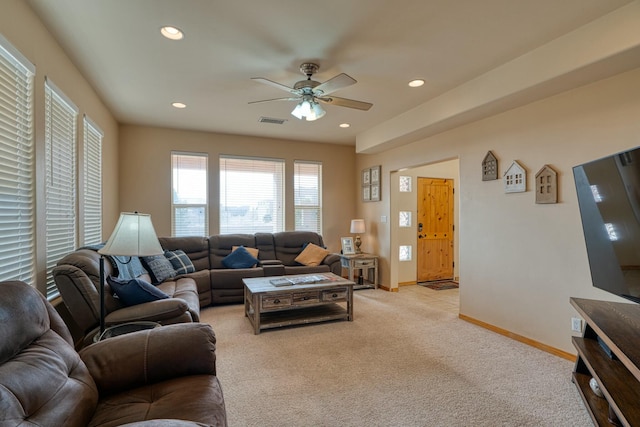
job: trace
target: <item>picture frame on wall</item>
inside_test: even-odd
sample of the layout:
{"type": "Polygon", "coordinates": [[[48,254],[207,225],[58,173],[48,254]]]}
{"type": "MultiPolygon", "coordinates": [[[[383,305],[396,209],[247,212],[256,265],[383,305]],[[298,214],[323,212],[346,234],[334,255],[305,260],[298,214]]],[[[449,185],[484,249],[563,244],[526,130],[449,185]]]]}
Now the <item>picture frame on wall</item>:
{"type": "Polygon", "coordinates": [[[362,187],[362,200],[365,201],[370,201],[371,199],[371,186],[364,186],[366,187],[362,187]]]}
{"type": "Polygon", "coordinates": [[[362,170],[362,186],[366,186],[370,185],[371,181],[371,177],[370,170],[369,168],[362,170]]]}
{"type": "Polygon", "coordinates": [[[380,200],[380,196],[379,185],[375,184],[377,185],[371,185],[370,198],[371,201],[378,201],[380,200]]]}
{"type": "Polygon", "coordinates": [[[381,167],[382,166],[378,165],[373,167],[370,170],[370,179],[371,185],[375,185],[380,183],[380,173],[381,167]]]}
{"type": "Polygon", "coordinates": [[[355,251],[352,237],[342,237],[341,240],[342,254],[348,255],[353,254],[355,254],[355,251]]]}

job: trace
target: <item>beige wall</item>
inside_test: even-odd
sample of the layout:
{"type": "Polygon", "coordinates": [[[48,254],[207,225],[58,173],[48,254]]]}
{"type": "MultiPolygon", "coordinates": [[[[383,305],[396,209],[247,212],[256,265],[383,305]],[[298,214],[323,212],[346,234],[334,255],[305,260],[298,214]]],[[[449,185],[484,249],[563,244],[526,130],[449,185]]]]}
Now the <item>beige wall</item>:
{"type": "MultiPolygon", "coordinates": [[[[82,117],[85,113],[104,131],[102,172],[103,176],[103,234],[106,238],[115,225],[118,215],[117,175],[118,125],[100,98],[29,8],[23,0],[1,0],[0,5],[0,33],[36,67],[35,83],[36,171],[36,197],[37,259],[36,264],[38,288],[44,292],[46,266],[44,249],[45,223],[44,153],[44,87],[45,77],[51,80],[79,109],[78,126],[78,141],[82,141],[82,117]]],[[[78,163],[79,182],[83,181],[82,164],[78,163]]],[[[78,156],[82,156],[82,144],[79,144],[78,156]]],[[[80,224],[83,217],[78,216],[80,224]]]]}
{"type": "Polygon", "coordinates": [[[210,208],[209,234],[216,234],[219,229],[218,203],[219,197],[219,154],[285,159],[286,198],[285,217],[287,231],[294,229],[293,185],[293,160],[321,161],[323,166],[323,238],[329,250],[340,251],[340,237],[349,235],[350,220],[354,217],[355,209],[356,185],[353,170],[355,154],[352,146],[321,144],[296,141],[285,141],[261,138],[128,125],[120,127],[120,208],[124,211],[138,211],[151,214],[157,233],[163,236],[171,235],[171,178],[170,155],[172,150],[204,153],[208,154],[210,208]]]}
{"type": "MultiPolygon", "coordinates": [[[[574,352],[570,339],[570,317],[577,315],[569,305],[570,296],[600,299],[618,299],[592,287],[572,175],[572,167],[583,162],[640,145],[640,68],[579,88],[398,148],[378,154],[357,156],[357,169],[381,163],[383,171],[382,201],[378,203],[359,203],[358,214],[378,223],[375,249],[388,261],[392,252],[389,224],[379,224],[380,215],[390,215],[389,171],[455,158],[460,160],[460,222],[458,227],[460,246],[460,310],[463,314],[568,352],[574,352]],[[498,157],[500,177],[515,159],[528,170],[528,189],[526,193],[505,194],[502,181],[481,181],[481,162],[489,149],[498,157]],[[543,164],[550,164],[559,174],[559,204],[536,205],[531,181],[543,164]]],[[[398,276],[386,268],[381,282],[395,286],[391,279],[398,276]]]]}

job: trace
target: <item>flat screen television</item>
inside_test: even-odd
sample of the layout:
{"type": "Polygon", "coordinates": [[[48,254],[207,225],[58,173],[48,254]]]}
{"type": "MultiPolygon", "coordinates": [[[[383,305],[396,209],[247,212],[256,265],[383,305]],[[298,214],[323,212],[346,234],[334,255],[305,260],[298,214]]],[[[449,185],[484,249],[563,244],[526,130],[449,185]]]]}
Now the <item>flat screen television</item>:
{"type": "Polygon", "coordinates": [[[593,286],[630,300],[640,304],[640,147],[573,167],[573,172],[593,286]]]}

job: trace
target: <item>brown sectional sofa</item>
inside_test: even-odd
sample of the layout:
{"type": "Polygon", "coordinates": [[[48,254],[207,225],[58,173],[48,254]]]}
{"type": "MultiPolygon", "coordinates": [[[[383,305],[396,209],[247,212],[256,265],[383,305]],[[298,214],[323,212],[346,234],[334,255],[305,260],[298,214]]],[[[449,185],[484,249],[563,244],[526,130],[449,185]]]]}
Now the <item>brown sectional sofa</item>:
{"type": "Polygon", "coordinates": [[[334,254],[328,254],[319,266],[306,266],[298,264],[294,259],[302,252],[304,244],[311,243],[324,248],[322,236],[314,232],[298,231],[287,231],[278,233],[269,233],[214,235],[207,238],[193,237],[163,237],[159,239],[163,248],[167,250],[182,249],[189,257],[198,271],[209,270],[211,304],[243,303],[243,278],[285,275],[327,272],[331,272],[340,275],[342,269],[339,256],[334,254]],[[231,253],[234,246],[242,246],[259,249],[258,258],[260,263],[256,268],[250,268],[230,269],[224,266],[222,260],[231,253]]]}
{"type": "Polygon", "coordinates": [[[222,390],[216,374],[215,336],[211,326],[197,323],[179,324],[132,333],[104,340],[76,352],[68,329],[54,308],[36,289],[22,282],[0,282],[0,426],[82,426],[107,427],[133,423],[140,426],[185,425],[227,426],[226,413],[222,390]]]}
{"type": "MultiPolygon", "coordinates": [[[[318,266],[302,266],[294,260],[303,250],[304,245],[311,243],[324,248],[322,236],[314,232],[298,231],[287,231],[278,233],[214,235],[209,237],[160,237],[160,243],[164,249],[172,251],[179,249],[185,252],[195,267],[195,272],[168,279],[156,286],[171,298],[126,307],[113,296],[108,283],[105,291],[106,325],[142,320],[159,322],[163,325],[186,322],[199,322],[199,308],[213,304],[243,303],[243,278],[326,272],[341,274],[340,256],[329,253],[318,266]],[[259,249],[257,267],[232,269],[225,267],[222,260],[231,253],[234,246],[242,246],[259,249]]],[[[84,335],[84,345],[94,335],[99,322],[99,265],[100,255],[93,249],[79,249],[61,259],[53,271],[54,278],[67,309],[84,335]]],[[[105,262],[105,275],[118,275],[117,271],[109,262],[105,262]]],[[[150,283],[151,277],[144,273],[140,278],[150,283]]]]}

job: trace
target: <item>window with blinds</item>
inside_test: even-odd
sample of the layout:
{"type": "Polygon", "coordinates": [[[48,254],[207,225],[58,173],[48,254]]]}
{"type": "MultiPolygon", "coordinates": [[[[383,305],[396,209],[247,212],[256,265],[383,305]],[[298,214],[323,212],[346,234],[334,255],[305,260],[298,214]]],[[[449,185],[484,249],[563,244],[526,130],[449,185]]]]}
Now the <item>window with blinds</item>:
{"type": "Polygon", "coordinates": [[[172,236],[208,236],[208,158],[207,154],[172,152],[172,236]]]}
{"type": "Polygon", "coordinates": [[[284,161],[277,159],[263,159],[220,156],[220,234],[274,232],[284,231],[284,161]]]}
{"type": "Polygon", "coordinates": [[[322,211],[321,204],[322,196],[321,192],[322,172],[322,163],[314,162],[294,161],[294,195],[295,217],[295,230],[312,231],[321,234],[322,224],[322,211]]]}
{"type": "Polygon", "coordinates": [[[34,118],[33,112],[34,98],[34,83],[35,67],[0,35],[0,280],[20,280],[33,285],[35,276],[34,221],[34,118]]]}
{"type": "Polygon", "coordinates": [[[46,217],[46,234],[45,238],[46,252],[46,272],[47,276],[46,295],[50,300],[59,294],[52,276],[52,269],[63,256],[76,249],[76,155],[77,109],[48,78],[45,82],[45,147],[46,197],[45,201],[46,217]]]}
{"type": "Polygon", "coordinates": [[[84,181],[82,199],[83,197],[83,222],[82,245],[89,245],[102,243],[102,159],[101,155],[102,151],[102,143],[103,133],[86,115],[83,119],[83,170],[84,181]]]}

